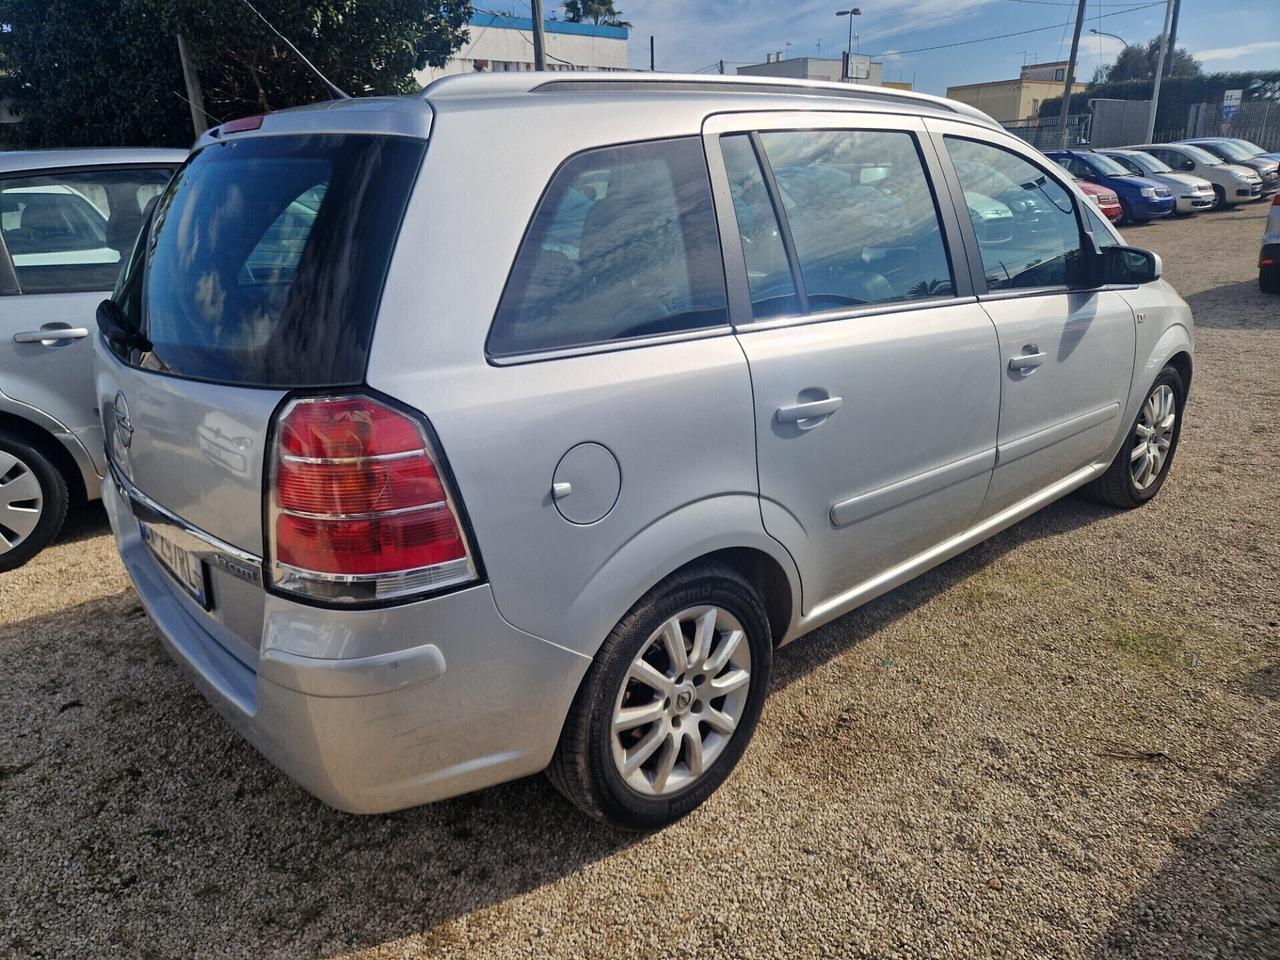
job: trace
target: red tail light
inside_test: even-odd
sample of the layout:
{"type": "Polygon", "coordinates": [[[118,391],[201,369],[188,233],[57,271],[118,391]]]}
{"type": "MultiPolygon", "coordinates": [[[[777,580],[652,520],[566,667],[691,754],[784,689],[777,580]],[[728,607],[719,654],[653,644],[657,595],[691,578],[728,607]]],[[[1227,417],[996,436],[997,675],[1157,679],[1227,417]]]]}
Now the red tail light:
{"type": "Polygon", "coordinates": [[[270,553],[273,584],[280,589],[330,601],[357,602],[402,598],[468,582],[476,577],[474,561],[438,457],[421,425],[410,416],[364,396],[304,398],[292,402],[280,415],[272,476],[270,553]]]}

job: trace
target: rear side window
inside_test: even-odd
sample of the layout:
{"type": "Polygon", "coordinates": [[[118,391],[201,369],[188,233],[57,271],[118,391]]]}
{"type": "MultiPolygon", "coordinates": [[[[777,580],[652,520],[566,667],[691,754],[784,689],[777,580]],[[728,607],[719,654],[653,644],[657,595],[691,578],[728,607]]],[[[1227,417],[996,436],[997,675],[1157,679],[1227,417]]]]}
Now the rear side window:
{"type": "Polygon", "coordinates": [[[515,261],[488,338],[487,349],[492,356],[506,356],[711,328],[727,324],[726,293],[708,175],[700,140],[688,138],[601,148],[574,156],[558,170],[538,206],[515,261]]]}
{"type": "Polygon", "coordinates": [[[720,143],[732,196],[748,278],[754,318],[759,319],[802,312],[797,289],[770,195],[749,136],[739,134],[720,138],[720,143]]]}
{"type": "Polygon", "coordinates": [[[141,366],[180,376],[231,384],[278,387],[349,385],[362,381],[385,275],[426,143],[408,138],[356,135],[252,137],[208,146],[181,168],[156,207],[150,232],[114,297],[134,324],[140,323],[153,345],[152,353],[130,359],[141,366]]]}
{"type": "Polygon", "coordinates": [[[776,182],[793,241],[810,310],[819,311],[843,307],[951,295],[953,291],[951,272],[934,197],[912,134],[894,131],[809,131],[761,132],[760,141],[776,182]]]}
{"type": "Polygon", "coordinates": [[[170,168],[92,171],[84,170],[0,180],[0,231],[14,268],[19,292],[26,294],[111,290],[144,222],[149,203],[161,193],[171,174],[170,168]]]}
{"type": "Polygon", "coordinates": [[[987,285],[992,290],[1076,285],[1084,279],[1080,227],[1071,193],[1032,163],[1007,150],[985,143],[947,136],[945,142],[958,177],[980,249],[987,285]]]}

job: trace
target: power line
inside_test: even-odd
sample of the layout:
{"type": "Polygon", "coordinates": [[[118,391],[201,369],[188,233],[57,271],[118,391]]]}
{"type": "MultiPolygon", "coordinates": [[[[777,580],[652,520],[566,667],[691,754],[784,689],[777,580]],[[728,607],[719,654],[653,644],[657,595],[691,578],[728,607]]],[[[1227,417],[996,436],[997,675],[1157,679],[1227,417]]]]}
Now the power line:
{"type": "MultiPolygon", "coordinates": [[[[1002,39],[1066,27],[1073,25],[1074,20],[1061,24],[1054,24],[1026,30],[954,42],[907,50],[887,50],[872,56],[879,56],[893,55],[898,56],[914,53],[925,52],[1002,39]]],[[[1105,16],[1115,16],[1151,7],[1164,5],[1165,0],[1128,7],[1105,16]]]]}

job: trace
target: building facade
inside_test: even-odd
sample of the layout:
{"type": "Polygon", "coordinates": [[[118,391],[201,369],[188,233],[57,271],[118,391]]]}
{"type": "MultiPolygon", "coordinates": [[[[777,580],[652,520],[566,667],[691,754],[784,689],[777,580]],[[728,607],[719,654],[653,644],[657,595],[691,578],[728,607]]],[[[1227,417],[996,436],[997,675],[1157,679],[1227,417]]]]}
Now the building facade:
{"type": "MultiPolygon", "coordinates": [[[[779,54],[768,54],[765,62],[736,68],[738,75],[778,77],[839,82],[842,78],[842,58],[824,58],[800,57],[785,59],[779,54]]],[[[878,86],[882,85],[883,75],[883,64],[863,55],[853,54],[850,58],[850,82],[878,86]]]]}
{"type": "MultiPolygon", "coordinates": [[[[443,67],[426,69],[415,74],[416,80],[424,85],[442,76],[479,71],[530,71],[534,69],[532,33],[533,22],[530,18],[475,12],[469,23],[469,39],[443,67]]],[[[629,31],[626,27],[546,20],[544,24],[547,70],[590,70],[619,71],[629,69],[627,44],[629,31]]]]}
{"type": "MultiPolygon", "coordinates": [[[[1012,79],[948,87],[946,97],[978,108],[1001,123],[1037,118],[1043,101],[1062,95],[1067,62],[1024,65],[1018,78],[1012,79]]],[[[1072,88],[1073,93],[1085,91],[1087,84],[1076,82],[1072,88]]]]}

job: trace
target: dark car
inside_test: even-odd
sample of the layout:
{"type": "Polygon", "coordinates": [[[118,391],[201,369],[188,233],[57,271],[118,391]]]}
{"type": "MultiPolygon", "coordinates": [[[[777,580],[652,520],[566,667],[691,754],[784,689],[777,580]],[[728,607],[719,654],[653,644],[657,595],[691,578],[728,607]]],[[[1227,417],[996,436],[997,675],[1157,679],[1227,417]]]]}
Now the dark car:
{"type": "Polygon", "coordinates": [[[1263,155],[1259,155],[1233,138],[1193,138],[1182,142],[1198,146],[1229,163],[1237,164],[1255,169],[1262,178],[1262,196],[1266,197],[1280,192],[1280,161],[1263,155]]]}
{"type": "Polygon", "coordinates": [[[1150,179],[1135,175],[1115,160],[1090,150],[1048,151],[1047,156],[1078,178],[1112,189],[1119,198],[1123,212],[1122,223],[1143,222],[1170,216],[1175,208],[1175,200],[1170,190],[1150,179]]]}

